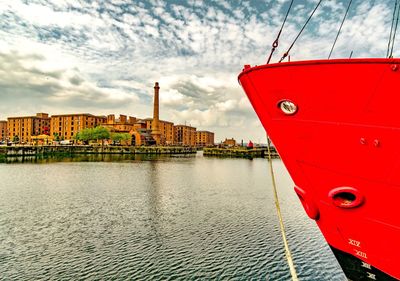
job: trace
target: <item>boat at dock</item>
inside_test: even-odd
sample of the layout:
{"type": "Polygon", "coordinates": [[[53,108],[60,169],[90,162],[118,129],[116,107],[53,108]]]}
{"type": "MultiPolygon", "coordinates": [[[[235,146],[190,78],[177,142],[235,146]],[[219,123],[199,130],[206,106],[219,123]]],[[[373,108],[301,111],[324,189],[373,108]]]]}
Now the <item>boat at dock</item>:
{"type": "MultiPolygon", "coordinates": [[[[398,88],[400,84],[400,59],[393,58],[391,54],[386,58],[355,58],[300,61],[284,61],[288,51],[278,63],[269,63],[273,50],[266,65],[252,67],[246,65],[238,78],[253,107],[292,178],[295,184],[294,188],[308,216],[316,222],[349,280],[400,280],[400,268],[398,264],[400,257],[400,217],[398,213],[400,194],[400,161],[399,157],[400,123],[397,107],[400,103],[398,88]]],[[[273,49],[278,45],[275,40],[273,49]]]]}
{"type": "Polygon", "coordinates": [[[367,276],[374,277],[378,280],[395,280],[400,278],[400,270],[398,263],[400,256],[400,217],[397,210],[400,193],[399,155],[400,121],[396,107],[400,102],[400,97],[393,85],[400,85],[400,59],[340,59],[281,63],[254,67],[247,66],[238,77],[256,112],[296,185],[295,190],[308,216],[315,220],[349,279],[354,280],[375,280],[367,276]]]}

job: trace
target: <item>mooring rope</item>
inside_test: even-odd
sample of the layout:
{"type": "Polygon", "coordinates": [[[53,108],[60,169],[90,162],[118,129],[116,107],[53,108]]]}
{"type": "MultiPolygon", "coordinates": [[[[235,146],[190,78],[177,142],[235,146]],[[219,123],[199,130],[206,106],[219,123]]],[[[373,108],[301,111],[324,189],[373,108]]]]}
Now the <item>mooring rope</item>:
{"type": "Polygon", "coordinates": [[[277,190],[275,178],[274,171],[272,163],[271,151],[269,138],[267,133],[267,144],[268,160],[272,183],[274,195],[276,208],[278,217],[279,220],[281,233],[284,244],[286,256],[290,271],[292,278],[293,281],[298,281],[298,279],[296,271],[289,246],[287,241],[285,229],[281,212],[279,200],[277,190]]]}

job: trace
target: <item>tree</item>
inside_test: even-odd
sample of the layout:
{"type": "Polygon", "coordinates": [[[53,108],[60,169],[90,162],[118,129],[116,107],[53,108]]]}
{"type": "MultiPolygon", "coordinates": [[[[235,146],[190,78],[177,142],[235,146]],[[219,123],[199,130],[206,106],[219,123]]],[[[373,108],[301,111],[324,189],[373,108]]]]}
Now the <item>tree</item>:
{"type": "Polygon", "coordinates": [[[113,141],[114,142],[118,142],[120,143],[129,141],[131,139],[131,135],[128,133],[111,133],[111,138],[113,141]]]}
{"type": "Polygon", "coordinates": [[[93,129],[93,135],[94,139],[98,140],[102,140],[109,139],[110,137],[110,133],[108,129],[104,127],[100,126],[97,126],[97,127],[93,129]]]}
{"type": "Polygon", "coordinates": [[[15,143],[19,143],[19,139],[20,140],[18,135],[15,135],[13,138],[13,142],[15,143]]]}
{"type": "Polygon", "coordinates": [[[122,137],[121,141],[124,142],[129,142],[127,141],[131,140],[132,136],[128,133],[122,133],[122,135],[121,133],[122,137]]]}
{"type": "Polygon", "coordinates": [[[60,139],[60,137],[58,133],[53,133],[53,136],[55,141],[59,141],[60,139]]]}
{"type": "Polygon", "coordinates": [[[91,140],[95,140],[93,130],[92,128],[87,128],[80,131],[76,134],[75,139],[78,140],[85,142],[89,142],[91,140]]]}
{"type": "Polygon", "coordinates": [[[108,129],[104,127],[100,126],[95,127],[97,128],[87,128],[80,131],[76,134],[75,139],[78,140],[85,142],[88,142],[92,140],[97,140],[95,141],[101,140],[103,146],[104,140],[109,139],[110,139],[110,133],[108,129]]]}
{"type": "Polygon", "coordinates": [[[103,141],[102,142],[102,147],[104,144],[104,140],[109,139],[110,139],[110,131],[106,128],[101,126],[97,126],[97,127],[93,129],[93,135],[94,139],[103,141]]]}

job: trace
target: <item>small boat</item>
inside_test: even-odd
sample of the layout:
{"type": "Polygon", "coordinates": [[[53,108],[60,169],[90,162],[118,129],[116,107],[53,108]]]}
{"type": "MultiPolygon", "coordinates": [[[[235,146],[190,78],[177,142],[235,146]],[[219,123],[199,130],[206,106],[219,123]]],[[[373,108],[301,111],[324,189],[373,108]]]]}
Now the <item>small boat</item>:
{"type": "Polygon", "coordinates": [[[239,76],[239,81],[293,180],[295,184],[294,188],[308,216],[316,222],[349,280],[400,280],[400,214],[400,114],[397,108],[400,103],[400,59],[389,58],[355,58],[281,62],[252,67],[246,65],[239,76]]]}

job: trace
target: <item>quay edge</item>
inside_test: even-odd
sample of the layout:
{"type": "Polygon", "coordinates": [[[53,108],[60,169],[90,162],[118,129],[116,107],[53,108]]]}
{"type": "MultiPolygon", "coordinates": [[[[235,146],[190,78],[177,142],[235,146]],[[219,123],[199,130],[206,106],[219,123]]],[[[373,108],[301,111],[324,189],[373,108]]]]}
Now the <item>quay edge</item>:
{"type": "Polygon", "coordinates": [[[0,149],[0,158],[20,156],[52,155],[69,154],[195,154],[198,150],[194,147],[185,147],[175,146],[171,147],[151,146],[143,146],[139,147],[129,146],[2,146],[0,149]]]}
{"type": "MultiPolygon", "coordinates": [[[[268,157],[268,153],[267,148],[255,148],[251,149],[241,148],[204,148],[203,153],[204,156],[230,157],[243,158],[266,158],[268,157]]],[[[271,157],[274,158],[279,158],[279,154],[277,152],[274,148],[271,148],[271,157]]]]}

